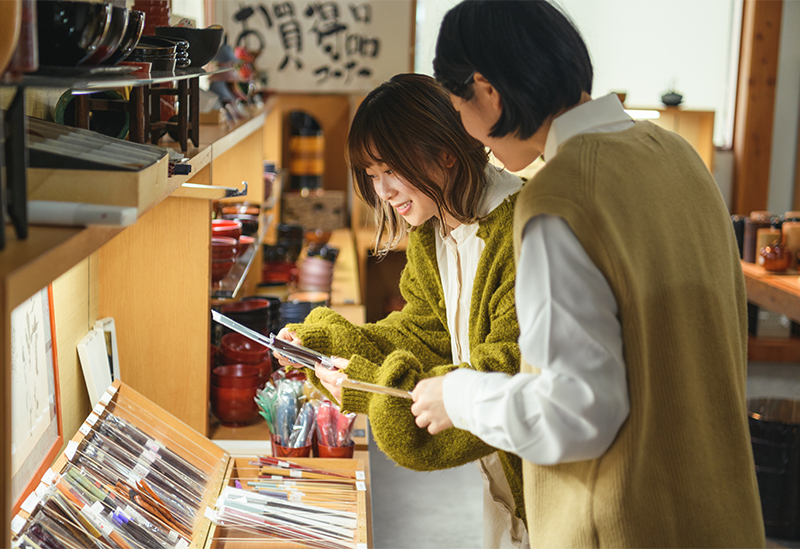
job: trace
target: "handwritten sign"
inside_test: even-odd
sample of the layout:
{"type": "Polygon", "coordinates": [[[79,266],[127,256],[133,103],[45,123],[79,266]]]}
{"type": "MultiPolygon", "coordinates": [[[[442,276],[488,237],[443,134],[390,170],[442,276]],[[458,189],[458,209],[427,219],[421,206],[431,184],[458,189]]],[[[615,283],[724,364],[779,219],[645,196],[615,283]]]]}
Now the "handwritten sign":
{"type": "Polygon", "coordinates": [[[297,1],[249,3],[216,2],[216,20],[225,27],[230,45],[238,48],[237,55],[251,59],[256,72],[266,76],[268,87],[284,91],[367,92],[397,73],[410,71],[411,32],[413,16],[411,0],[346,0],[318,2],[297,1]]]}

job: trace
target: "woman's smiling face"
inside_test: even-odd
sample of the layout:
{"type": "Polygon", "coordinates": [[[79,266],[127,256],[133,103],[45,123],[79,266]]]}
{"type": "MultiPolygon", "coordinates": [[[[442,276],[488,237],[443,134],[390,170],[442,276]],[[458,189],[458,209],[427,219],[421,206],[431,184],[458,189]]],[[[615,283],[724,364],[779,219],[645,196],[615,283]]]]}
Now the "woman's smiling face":
{"type": "Polygon", "coordinates": [[[375,191],[379,198],[391,205],[411,226],[420,226],[433,217],[437,217],[439,213],[435,201],[396,173],[383,163],[379,163],[370,166],[365,170],[367,177],[372,180],[375,191]]]}

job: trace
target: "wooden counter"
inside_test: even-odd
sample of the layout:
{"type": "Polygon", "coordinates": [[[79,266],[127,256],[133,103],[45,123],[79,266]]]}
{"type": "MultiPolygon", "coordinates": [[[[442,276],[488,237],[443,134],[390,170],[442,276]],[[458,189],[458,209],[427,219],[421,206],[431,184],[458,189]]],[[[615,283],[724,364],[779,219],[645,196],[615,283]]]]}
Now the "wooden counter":
{"type": "MultiPolygon", "coordinates": [[[[795,322],[800,322],[800,272],[792,271],[785,274],[775,274],[765,271],[763,267],[750,263],[742,261],[741,266],[744,274],[748,301],[756,305],[785,315],[795,322]]],[[[800,362],[800,339],[794,337],[787,339],[763,338],[757,338],[750,335],[748,346],[748,359],[754,361],[785,362],[800,362]]]]}

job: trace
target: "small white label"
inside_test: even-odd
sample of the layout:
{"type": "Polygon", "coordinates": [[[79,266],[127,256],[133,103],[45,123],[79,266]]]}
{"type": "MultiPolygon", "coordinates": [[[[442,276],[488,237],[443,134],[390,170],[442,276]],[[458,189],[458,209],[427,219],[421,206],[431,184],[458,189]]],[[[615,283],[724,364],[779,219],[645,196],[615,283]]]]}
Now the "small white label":
{"type": "Polygon", "coordinates": [[[16,515],[11,522],[11,528],[14,534],[19,534],[27,522],[26,519],[19,515],[16,515]]]}
{"type": "Polygon", "coordinates": [[[182,538],[175,544],[175,549],[184,549],[188,547],[189,547],[189,543],[183,538],[182,538]]]}
{"type": "Polygon", "coordinates": [[[107,391],[113,396],[117,391],[118,390],[116,386],[112,385],[108,387],[107,391]]]}
{"type": "Polygon", "coordinates": [[[39,497],[37,496],[35,492],[32,492],[25,500],[21,506],[21,509],[25,511],[29,514],[32,514],[35,508],[39,501],[39,497]]]}
{"type": "Polygon", "coordinates": [[[356,470],[355,475],[356,480],[365,480],[365,472],[363,471],[357,471],[356,470]]]}
{"type": "Polygon", "coordinates": [[[45,495],[45,494],[48,489],[50,487],[42,482],[40,482],[35,491],[36,494],[39,499],[42,499],[45,495]]]}
{"type": "Polygon", "coordinates": [[[149,473],[149,469],[141,463],[137,463],[137,464],[134,468],[133,473],[137,475],[141,480],[141,478],[145,478],[149,473]]]}
{"type": "Polygon", "coordinates": [[[105,405],[106,405],[110,402],[113,396],[112,394],[107,391],[103,394],[103,395],[99,401],[105,405]]]}
{"type": "Polygon", "coordinates": [[[356,481],[356,485],[357,491],[366,491],[366,487],[365,482],[361,481],[356,481]]]}
{"type": "Polygon", "coordinates": [[[142,454],[142,459],[143,459],[148,463],[152,464],[154,462],[159,458],[159,454],[158,453],[148,449],[146,449],[142,454]]]}
{"type": "Polygon", "coordinates": [[[98,402],[93,409],[93,413],[94,413],[99,416],[102,415],[102,414],[105,409],[105,405],[101,403],[103,402],[98,402]]]}
{"type": "Polygon", "coordinates": [[[205,512],[204,511],[204,516],[213,522],[217,521],[217,511],[212,508],[207,506],[205,512]]]}
{"type": "Polygon", "coordinates": [[[78,448],[78,441],[69,441],[65,450],[65,454],[68,460],[71,462],[78,448]]]}
{"type": "Polygon", "coordinates": [[[151,440],[147,440],[145,444],[145,446],[153,452],[158,452],[159,448],[158,444],[151,440]]]}
{"type": "Polygon", "coordinates": [[[277,465],[279,467],[285,468],[289,468],[290,466],[290,464],[288,462],[284,461],[279,461],[277,465]]]}
{"type": "Polygon", "coordinates": [[[304,494],[305,493],[293,491],[295,492],[289,492],[288,497],[288,501],[295,502],[301,502],[304,495],[304,494]]]}
{"type": "Polygon", "coordinates": [[[79,433],[80,432],[85,436],[89,436],[87,435],[91,432],[91,428],[87,423],[83,423],[79,429],[79,433]]]}
{"type": "MultiPolygon", "coordinates": [[[[179,539],[179,535],[177,531],[171,530],[170,531],[168,535],[168,538],[171,543],[175,543],[179,539]]],[[[208,507],[207,510],[208,512],[208,507]]]]}
{"type": "Polygon", "coordinates": [[[299,470],[291,470],[290,473],[290,477],[295,478],[302,478],[303,476],[303,472],[299,470]]]}
{"type": "Polygon", "coordinates": [[[54,471],[50,468],[48,468],[46,472],[44,474],[42,478],[42,482],[49,485],[52,484],[53,481],[56,475],[55,471],[54,471]]]}
{"type": "Polygon", "coordinates": [[[357,549],[368,549],[368,544],[364,543],[358,543],[357,545],[357,549]]]}
{"type": "Polygon", "coordinates": [[[283,476],[279,475],[270,475],[270,479],[275,480],[280,480],[284,478],[283,476]]]}
{"type": "Polygon", "coordinates": [[[89,425],[93,427],[96,423],[99,418],[99,415],[94,412],[93,412],[87,417],[86,421],[89,425]]]}
{"type": "Polygon", "coordinates": [[[282,487],[291,487],[296,485],[296,481],[290,480],[286,480],[282,485],[282,487]]]}
{"type": "Polygon", "coordinates": [[[100,516],[104,510],[104,508],[101,502],[97,501],[90,507],[90,511],[97,516],[100,516]]]}

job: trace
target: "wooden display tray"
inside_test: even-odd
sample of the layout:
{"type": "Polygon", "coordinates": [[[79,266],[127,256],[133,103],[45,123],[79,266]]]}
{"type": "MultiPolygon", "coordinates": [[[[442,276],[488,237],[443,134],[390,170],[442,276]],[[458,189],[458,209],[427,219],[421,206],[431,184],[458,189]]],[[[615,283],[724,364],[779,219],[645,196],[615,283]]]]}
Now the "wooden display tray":
{"type": "MultiPolygon", "coordinates": [[[[246,480],[256,474],[249,462],[258,456],[234,457],[204,436],[161,408],[127,385],[117,380],[111,385],[85,422],[67,445],[66,450],[57,457],[47,474],[64,472],[70,461],[70,448],[79,446],[90,428],[90,419],[94,415],[102,416],[106,408],[113,407],[113,414],[135,426],[193,465],[206,471],[210,471],[206,494],[199,509],[214,505],[224,486],[231,485],[237,480],[246,480]]],[[[249,538],[228,538],[226,527],[217,527],[205,516],[198,514],[193,529],[192,541],[188,548],[227,549],[264,547],[277,548],[294,548],[307,547],[302,543],[286,540],[253,536],[249,538]]],[[[351,459],[298,458],[291,461],[321,469],[355,473],[364,471],[364,464],[361,460],[351,459]]],[[[353,547],[359,549],[368,547],[368,536],[367,491],[357,491],[357,512],[359,525],[353,547]]],[[[18,516],[26,519],[28,514],[22,510],[18,516]]]]}
{"type": "Polygon", "coordinates": [[[117,206],[134,207],[141,213],[154,204],[162,200],[174,190],[168,184],[168,168],[169,156],[166,155],[155,163],[140,171],[70,170],[60,170],[41,168],[31,168],[27,170],[28,200],[42,200],[76,202],[117,206]]]}

